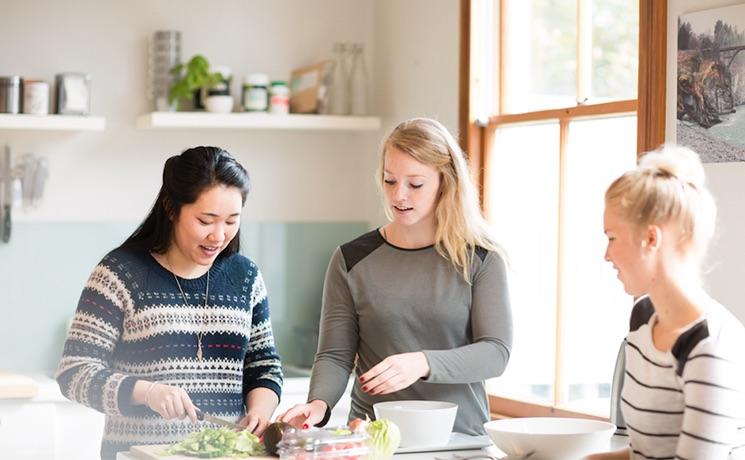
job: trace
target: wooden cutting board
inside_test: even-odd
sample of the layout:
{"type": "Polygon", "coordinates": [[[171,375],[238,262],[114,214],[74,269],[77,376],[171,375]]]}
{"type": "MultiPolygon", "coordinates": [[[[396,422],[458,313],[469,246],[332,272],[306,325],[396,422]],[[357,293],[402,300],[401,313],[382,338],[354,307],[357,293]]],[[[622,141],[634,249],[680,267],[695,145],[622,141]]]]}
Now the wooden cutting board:
{"type": "Polygon", "coordinates": [[[0,399],[13,399],[34,398],[38,393],[38,384],[32,379],[30,377],[14,374],[4,370],[0,370],[0,399]]]}
{"type": "MultiPolygon", "coordinates": [[[[130,448],[130,455],[141,460],[193,460],[198,457],[185,456],[183,455],[173,455],[167,456],[163,454],[168,445],[145,445],[143,446],[134,446],[130,448]]],[[[264,457],[242,457],[251,460],[278,460],[277,457],[272,457],[268,456],[264,457]]],[[[233,457],[217,457],[212,460],[237,460],[233,457]]]]}

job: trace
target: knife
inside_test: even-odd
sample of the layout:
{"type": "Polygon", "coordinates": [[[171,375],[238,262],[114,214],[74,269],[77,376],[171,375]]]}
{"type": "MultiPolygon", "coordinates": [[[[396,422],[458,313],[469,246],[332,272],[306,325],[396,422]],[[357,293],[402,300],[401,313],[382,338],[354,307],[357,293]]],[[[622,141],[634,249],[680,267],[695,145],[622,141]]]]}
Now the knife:
{"type": "Polygon", "coordinates": [[[246,427],[226,420],[221,418],[210,415],[205,413],[199,409],[196,409],[197,419],[201,421],[206,421],[221,425],[226,427],[240,431],[245,430],[246,427]]]}

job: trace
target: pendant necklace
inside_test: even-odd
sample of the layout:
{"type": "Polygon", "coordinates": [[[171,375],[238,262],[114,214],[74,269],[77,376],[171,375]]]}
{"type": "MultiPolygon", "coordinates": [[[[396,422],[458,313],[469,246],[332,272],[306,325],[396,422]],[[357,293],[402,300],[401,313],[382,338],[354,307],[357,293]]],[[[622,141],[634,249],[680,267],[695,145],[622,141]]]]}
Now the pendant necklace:
{"type": "MultiPolygon", "coordinates": [[[[197,343],[198,347],[197,352],[197,359],[202,362],[203,356],[202,340],[204,335],[204,314],[205,316],[208,300],[210,273],[208,268],[207,275],[204,308],[200,317],[200,327],[197,333],[197,343]]],[[[167,262],[181,294],[186,307],[190,307],[190,305],[186,298],[177,276],[172,270],[170,262],[166,259],[167,262]]]]}

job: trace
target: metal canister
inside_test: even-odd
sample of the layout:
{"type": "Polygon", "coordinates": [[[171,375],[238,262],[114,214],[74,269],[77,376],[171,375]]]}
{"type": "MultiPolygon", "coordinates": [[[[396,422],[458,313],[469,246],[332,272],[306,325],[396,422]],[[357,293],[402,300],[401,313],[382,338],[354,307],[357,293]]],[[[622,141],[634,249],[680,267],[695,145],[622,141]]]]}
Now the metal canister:
{"type": "Polygon", "coordinates": [[[21,78],[18,76],[0,76],[0,113],[17,114],[19,113],[21,108],[20,99],[21,78]]]}

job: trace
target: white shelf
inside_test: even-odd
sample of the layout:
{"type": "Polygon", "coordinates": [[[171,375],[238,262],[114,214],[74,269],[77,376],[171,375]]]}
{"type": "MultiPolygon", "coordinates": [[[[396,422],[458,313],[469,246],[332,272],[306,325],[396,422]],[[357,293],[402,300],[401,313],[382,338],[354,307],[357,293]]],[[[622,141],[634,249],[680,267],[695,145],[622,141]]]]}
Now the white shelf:
{"type": "Polygon", "coordinates": [[[92,116],[56,115],[39,115],[17,114],[0,114],[0,130],[7,129],[36,130],[58,130],[81,131],[103,131],[105,127],[105,118],[92,116]]]}
{"type": "Polygon", "coordinates": [[[197,128],[220,129],[269,129],[292,130],[344,130],[355,131],[378,130],[381,125],[379,117],[331,116],[327,115],[299,114],[280,115],[265,113],[233,113],[223,114],[203,112],[152,112],[141,116],[137,120],[137,127],[150,129],[161,128],[197,128]]]}

